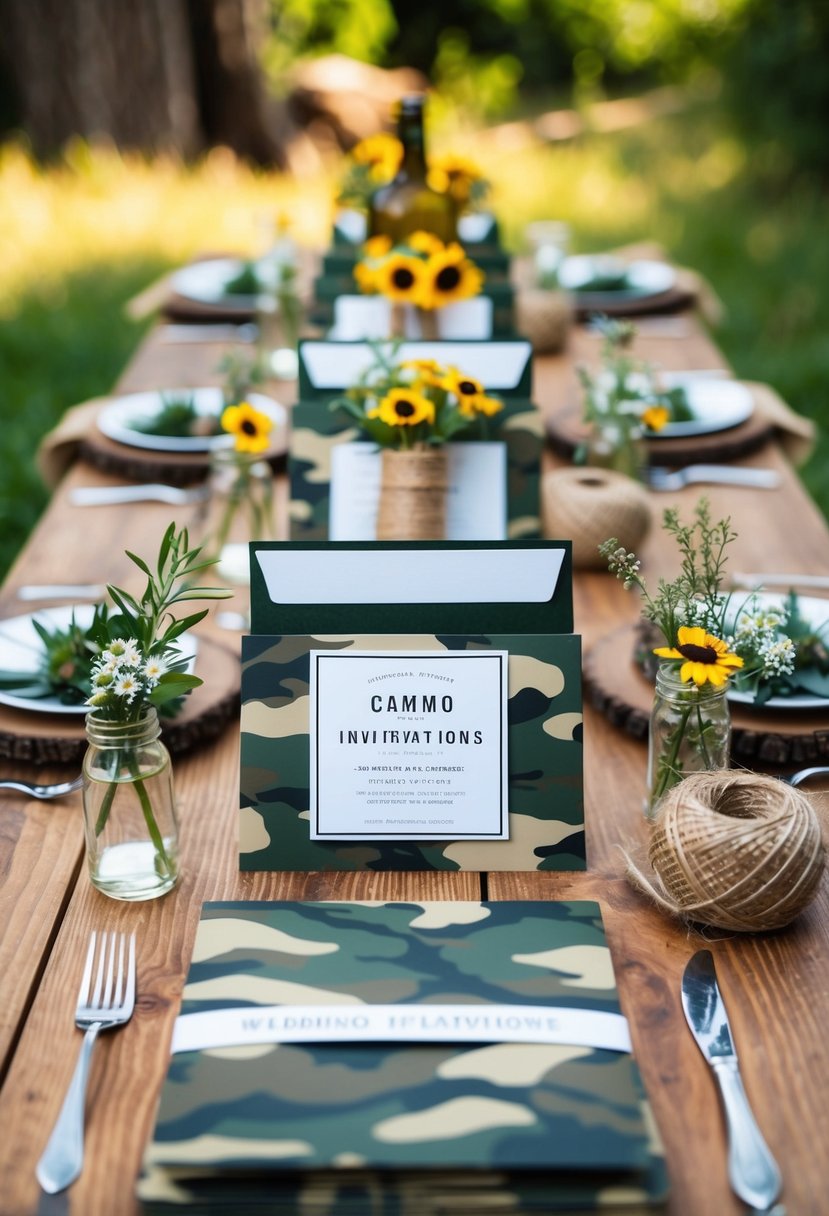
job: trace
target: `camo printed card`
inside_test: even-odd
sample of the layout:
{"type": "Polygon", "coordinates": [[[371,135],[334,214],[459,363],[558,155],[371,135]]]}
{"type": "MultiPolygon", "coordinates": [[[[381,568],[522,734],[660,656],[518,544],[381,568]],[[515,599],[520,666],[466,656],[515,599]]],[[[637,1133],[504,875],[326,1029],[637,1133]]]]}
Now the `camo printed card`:
{"type": "Polygon", "coordinates": [[[240,868],[244,870],[572,870],[585,868],[581,726],[580,637],[572,634],[518,635],[354,634],[315,636],[250,636],[242,639],[240,868]],[[450,654],[507,652],[505,802],[507,839],[488,838],[481,828],[451,836],[440,826],[429,839],[428,823],[462,822],[448,817],[450,794],[457,809],[465,792],[476,789],[472,778],[486,746],[496,760],[501,745],[495,731],[477,729],[487,720],[482,710],[455,730],[453,696],[421,698],[413,712],[405,711],[408,670],[355,694],[353,724],[382,718],[384,729],[363,730],[342,728],[326,745],[342,753],[353,796],[363,795],[365,822],[384,823],[374,839],[369,827],[344,832],[342,839],[312,839],[311,822],[318,812],[311,793],[311,655],[347,655],[349,651],[446,656],[450,654]],[[421,825],[408,836],[387,825],[393,812],[421,825]],[[406,806],[395,805],[393,794],[405,781],[406,806]]]}
{"type": "MultiPolygon", "coordinates": [[[[191,1205],[200,1212],[312,1213],[316,1216],[451,1216],[456,1212],[649,1211],[664,1190],[664,1173],[635,1066],[628,1051],[575,1043],[456,1042],[450,1030],[441,1042],[363,1042],[268,1042],[232,1046],[218,1033],[202,1050],[176,1050],[162,1093],[155,1131],[138,1189],[146,1213],[170,1213],[191,1205]]],[[[583,902],[445,902],[214,903],[204,907],[174,1043],[194,1019],[240,1012],[257,1025],[273,1014],[301,1005],[321,1022],[342,1010],[366,1014],[383,1005],[421,1016],[448,1005],[511,1022],[510,1009],[622,1021],[598,904],[583,902]]]]}

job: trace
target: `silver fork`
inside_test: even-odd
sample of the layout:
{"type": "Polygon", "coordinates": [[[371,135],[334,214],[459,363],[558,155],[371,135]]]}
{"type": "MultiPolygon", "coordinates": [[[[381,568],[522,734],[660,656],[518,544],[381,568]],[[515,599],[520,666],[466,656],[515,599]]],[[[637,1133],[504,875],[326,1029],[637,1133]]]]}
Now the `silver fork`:
{"type": "Polygon", "coordinates": [[[91,1054],[99,1031],[123,1025],[132,1016],[135,1000],[135,935],[101,932],[97,969],[95,965],[97,933],[92,931],[75,1011],[75,1025],[85,1031],[80,1055],[57,1121],[43,1154],[36,1167],[36,1178],[45,1192],[53,1194],[69,1186],[79,1175],[83,1166],[84,1106],[91,1054]]]}
{"type": "Polygon", "coordinates": [[[80,789],[83,783],[83,776],[78,776],[74,780],[51,784],[34,784],[27,782],[8,779],[0,780],[0,789],[7,789],[19,791],[37,799],[45,800],[60,797],[80,789]]]}
{"type": "Polygon", "coordinates": [[[779,475],[775,470],[723,465],[698,464],[684,467],[674,471],[661,467],[650,467],[647,472],[648,483],[652,489],[659,491],[672,491],[680,489],[689,484],[701,483],[722,484],[772,489],[779,485],[779,475]]]}

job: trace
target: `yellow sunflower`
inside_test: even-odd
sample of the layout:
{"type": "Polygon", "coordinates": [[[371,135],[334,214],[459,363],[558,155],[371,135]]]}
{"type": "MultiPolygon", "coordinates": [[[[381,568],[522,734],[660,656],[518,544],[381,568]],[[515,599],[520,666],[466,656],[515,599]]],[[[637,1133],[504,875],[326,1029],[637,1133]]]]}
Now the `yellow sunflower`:
{"type": "Polygon", "coordinates": [[[461,246],[453,242],[442,251],[431,256],[425,264],[424,286],[421,307],[435,309],[472,297],[480,293],[485,276],[474,263],[467,258],[461,246]]]}
{"type": "Polygon", "coordinates": [[[459,203],[468,203],[473,185],[483,179],[483,175],[478,165],[468,158],[453,154],[445,154],[430,159],[427,181],[432,188],[440,193],[447,193],[459,203]]]}
{"type": "Polygon", "coordinates": [[[432,233],[422,230],[417,230],[409,235],[406,239],[406,243],[408,247],[417,252],[430,256],[444,250],[445,246],[443,241],[432,233]]]}
{"type": "Polygon", "coordinates": [[[420,304],[425,287],[427,264],[417,257],[394,253],[375,269],[374,286],[382,295],[395,302],[420,304]]]}
{"type": "Polygon", "coordinates": [[[399,169],[403,154],[402,144],[393,136],[381,133],[361,140],[351,151],[351,156],[355,163],[367,166],[373,179],[379,182],[391,181],[399,169]]]}
{"type": "Polygon", "coordinates": [[[364,243],[363,248],[364,256],[373,259],[381,258],[391,251],[392,245],[391,237],[386,234],[379,234],[370,238],[364,243]]]}
{"type": "Polygon", "coordinates": [[[377,292],[376,274],[376,270],[364,262],[359,262],[354,265],[353,271],[354,277],[361,292],[367,294],[371,294],[377,292]]]}
{"type": "Polygon", "coordinates": [[[427,398],[413,389],[397,388],[391,390],[380,402],[378,407],[368,412],[368,418],[378,418],[390,426],[414,426],[424,421],[434,424],[435,416],[434,404],[427,398]]]}
{"type": "Polygon", "coordinates": [[[485,390],[481,382],[454,367],[450,367],[446,371],[438,385],[456,397],[460,411],[468,416],[473,416],[475,412],[473,403],[484,396],[485,390]]]}
{"type": "Polygon", "coordinates": [[[221,427],[235,437],[235,450],[242,453],[258,453],[266,450],[269,445],[269,438],[273,424],[271,418],[263,412],[256,410],[248,401],[243,401],[238,404],[226,407],[221,416],[221,427]]]}
{"type": "Polygon", "coordinates": [[[446,370],[434,359],[414,359],[403,361],[400,365],[402,369],[416,372],[419,383],[431,387],[443,387],[443,380],[446,370]]]}
{"type": "Polygon", "coordinates": [[[680,679],[684,682],[693,681],[698,687],[708,682],[716,686],[724,685],[734,671],[743,666],[743,659],[728,650],[727,643],[709,634],[701,627],[682,626],[678,629],[677,648],[665,647],[655,648],[653,653],[662,658],[681,660],[680,679]]]}
{"type": "Polygon", "coordinates": [[[641,416],[641,420],[644,426],[649,430],[653,432],[661,431],[670,418],[670,412],[668,408],[664,406],[651,406],[644,410],[641,416]]]}

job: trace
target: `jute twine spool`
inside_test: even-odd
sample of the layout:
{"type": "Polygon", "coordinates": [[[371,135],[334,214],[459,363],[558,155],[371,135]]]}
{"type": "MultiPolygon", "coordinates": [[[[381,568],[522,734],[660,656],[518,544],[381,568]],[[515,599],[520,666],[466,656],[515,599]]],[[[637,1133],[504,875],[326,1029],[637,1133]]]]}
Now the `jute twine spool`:
{"type": "Polygon", "coordinates": [[[598,545],[612,535],[628,550],[634,550],[647,533],[651,522],[651,505],[645,489],[632,479],[610,470],[589,468],[571,468],[552,471],[544,477],[543,486],[546,535],[573,540],[573,565],[582,568],[599,568],[607,566],[605,560],[598,552],[598,545]]]}
{"type": "Polygon", "coordinates": [[[376,529],[377,540],[418,540],[441,539],[445,538],[446,502],[448,483],[446,451],[442,446],[404,451],[383,448],[381,483],[376,529]]]}
{"type": "Polygon", "coordinates": [[[516,291],[515,304],[516,327],[518,332],[530,341],[536,353],[555,353],[564,349],[573,319],[573,310],[570,298],[565,292],[527,288],[516,291]]]}
{"type": "Polygon", "coordinates": [[[652,897],[659,906],[685,920],[737,931],[769,931],[788,925],[813,899],[825,866],[825,851],[817,818],[807,795],[777,779],[742,771],[725,770],[692,774],[669,791],[659,803],[647,855],[655,875],[647,876],[628,856],[628,876],[634,885],[652,897]]]}

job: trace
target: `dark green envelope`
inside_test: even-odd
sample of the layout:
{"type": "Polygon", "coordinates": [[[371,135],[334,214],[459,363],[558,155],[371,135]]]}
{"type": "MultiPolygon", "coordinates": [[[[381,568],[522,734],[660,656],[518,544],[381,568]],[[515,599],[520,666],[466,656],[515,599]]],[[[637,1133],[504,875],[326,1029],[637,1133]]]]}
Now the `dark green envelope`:
{"type": "Polygon", "coordinates": [[[242,639],[240,868],[246,870],[572,870],[585,868],[581,724],[582,707],[580,638],[572,632],[572,578],[570,542],[533,541],[489,543],[467,542],[299,545],[276,542],[251,544],[251,635],[242,639]],[[509,654],[508,749],[509,841],[320,841],[310,839],[309,741],[309,694],[310,650],[507,650],[509,654]],[[309,603],[286,574],[268,589],[262,567],[270,558],[288,572],[300,556],[318,555],[320,569],[343,563],[364,550],[381,564],[399,560],[413,579],[428,554],[453,563],[470,551],[492,568],[495,602],[384,603],[382,586],[372,587],[369,603],[309,603]],[[562,564],[533,601],[519,602],[516,591],[497,590],[500,555],[522,563],[562,564]]]}
{"type": "MultiPolygon", "coordinates": [[[[261,1212],[327,1216],[451,1216],[455,1213],[647,1212],[660,1204],[665,1190],[664,1167],[634,1061],[624,1051],[538,1044],[320,1042],[219,1048],[178,1053],[171,1062],[138,1190],[145,1216],[161,1216],[188,1208],[201,1212],[261,1212]]],[[[205,905],[183,998],[182,1015],[243,1005],[424,1004],[561,1006],[619,1014],[618,1000],[598,905],[586,902],[458,902],[414,903],[218,903],[205,905]]]]}

